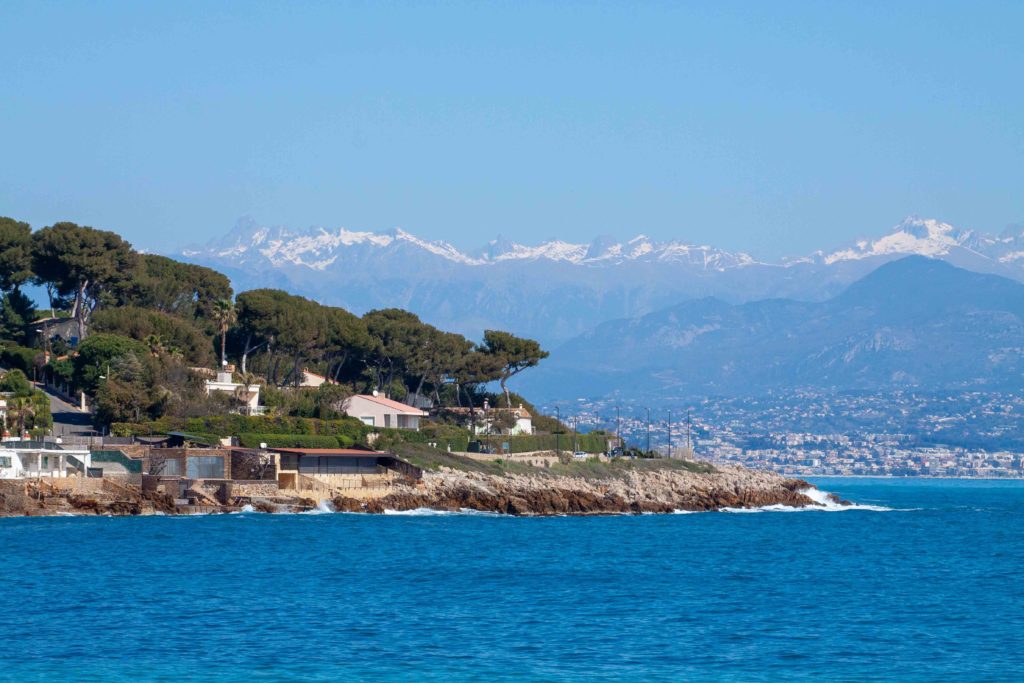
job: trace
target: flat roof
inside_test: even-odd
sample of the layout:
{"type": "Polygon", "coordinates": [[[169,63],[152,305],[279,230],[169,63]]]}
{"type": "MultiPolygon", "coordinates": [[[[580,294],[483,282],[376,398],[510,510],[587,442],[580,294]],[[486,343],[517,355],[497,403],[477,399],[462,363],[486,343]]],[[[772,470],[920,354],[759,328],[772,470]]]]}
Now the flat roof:
{"type": "Polygon", "coordinates": [[[371,456],[379,456],[384,455],[389,456],[394,455],[388,452],[350,448],[337,448],[333,449],[315,448],[284,448],[268,447],[266,450],[282,453],[305,455],[330,455],[371,456]]]}

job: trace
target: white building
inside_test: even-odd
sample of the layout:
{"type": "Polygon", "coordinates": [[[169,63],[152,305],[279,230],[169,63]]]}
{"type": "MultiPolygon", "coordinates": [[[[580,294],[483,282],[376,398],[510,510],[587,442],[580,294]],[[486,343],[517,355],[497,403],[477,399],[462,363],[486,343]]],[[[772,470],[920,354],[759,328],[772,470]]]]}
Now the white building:
{"type": "Polygon", "coordinates": [[[310,371],[307,369],[302,370],[302,378],[299,386],[306,387],[318,388],[326,383],[331,383],[331,381],[326,377],[310,371]]]}
{"type": "Polygon", "coordinates": [[[378,428],[392,428],[418,430],[421,418],[427,416],[426,412],[399,402],[375,394],[373,395],[354,395],[348,398],[343,402],[342,407],[346,415],[359,419],[366,424],[378,428]]]}
{"type": "Polygon", "coordinates": [[[259,405],[260,389],[260,384],[245,385],[233,381],[232,372],[228,370],[217,372],[216,379],[209,379],[205,381],[206,395],[216,392],[228,393],[240,402],[239,412],[248,415],[261,415],[264,411],[264,406],[259,405]]]}
{"type": "Polygon", "coordinates": [[[468,408],[447,408],[446,411],[455,415],[468,426],[472,415],[474,424],[471,425],[472,432],[477,435],[497,434],[520,435],[530,435],[534,433],[532,425],[532,416],[521,403],[518,408],[490,408],[485,401],[485,408],[472,411],[468,408]]]}
{"type": "Polygon", "coordinates": [[[0,479],[13,479],[35,477],[62,478],[70,476],[85,476],[87,470],[91,465],[91,457],[89,449],[64,449],[54,444],[25,441],[4,441],[0,446],[0,479]]]}

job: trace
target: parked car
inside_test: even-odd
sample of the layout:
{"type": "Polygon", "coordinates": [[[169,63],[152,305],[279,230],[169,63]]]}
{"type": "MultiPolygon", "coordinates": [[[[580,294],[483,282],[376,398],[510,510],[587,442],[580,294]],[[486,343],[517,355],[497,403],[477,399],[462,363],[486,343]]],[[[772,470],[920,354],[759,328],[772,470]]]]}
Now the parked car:
{"type": "Polygon", "coordinates": [[[575,451],[573,454],[573,459],[578,460],[585,460],[589,458],[589,454],[583,451],[575,451]]]}

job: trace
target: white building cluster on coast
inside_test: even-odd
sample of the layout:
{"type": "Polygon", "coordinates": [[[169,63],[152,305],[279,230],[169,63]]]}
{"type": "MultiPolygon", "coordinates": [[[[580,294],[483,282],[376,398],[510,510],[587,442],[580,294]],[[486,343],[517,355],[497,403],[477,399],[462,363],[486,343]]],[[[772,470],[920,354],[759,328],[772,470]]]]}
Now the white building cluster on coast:
{"type": "MultiPolygon", "coordinates": [[[[1012,393],[984,392],[861,394],[832,394],[802,391],[795,394],[759,397],[709,399],[650,410],[651,450],[668,451],[670,434],[674,450],[685,445],[688,412],[695,457],[723,464],[738,464],[798,476],[912,476],[1024,478],[1024,397],[1012,393]]],[[[562,411],[575,411],[582,429],[618,430],[632,442],[644,448],[648,437],[647,407],[631,402],[579,400],[562,411]]]]}

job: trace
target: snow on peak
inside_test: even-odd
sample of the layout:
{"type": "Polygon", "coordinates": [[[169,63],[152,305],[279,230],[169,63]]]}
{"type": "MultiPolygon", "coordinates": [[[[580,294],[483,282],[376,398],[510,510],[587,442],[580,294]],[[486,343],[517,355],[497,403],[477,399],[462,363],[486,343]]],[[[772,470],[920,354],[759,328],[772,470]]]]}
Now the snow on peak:
{"type": "Polygon", "coordinates": [[[947,223],[932,219],[922,219],[915,217],[909,217],[894,227],[889,234],[874,240],[859,239],[851,247],[836,251],[823,257],[824,263],[828,264],[877,256],[894,255],[920,255],[932,257],[946,256],[953,248],[962,248],[974,250],[975,245],[974,232],[970,230],[961,230],[947,223]]]}
{"type": "Polygon", "coordinates": [[[291,265],[323,270],[333,265],[337,267],[351,258],[364,258],[384,250],[411,249],[410,254],[428,254],[451,262],[472,266],[521,261],[542,261],[598,267],[633,261],[675,264],[705,270],[719,271],[759,263],[746,254],[728,252],[708,246],[676,241],[657,242],[642,234],[624,242],[601,236],[587,245],[555,239],[535,245],[526,245],[500,236],[481,249],[468,253],[447,242],[425,240],[399,228],[379,232],[314,227],[304,231],[296,231],[281,227],[262,227],[245,218],[226,236],[202,249],[191,249],[183,253],[192,258],[200,256],[232,262],[237,265],[263,259],[275,266],[291,265]],[[350,256],[345,256],[345,250],[352,250],[350,256]]]}

